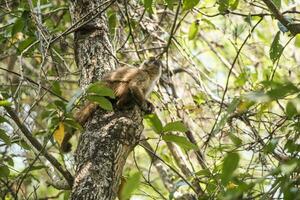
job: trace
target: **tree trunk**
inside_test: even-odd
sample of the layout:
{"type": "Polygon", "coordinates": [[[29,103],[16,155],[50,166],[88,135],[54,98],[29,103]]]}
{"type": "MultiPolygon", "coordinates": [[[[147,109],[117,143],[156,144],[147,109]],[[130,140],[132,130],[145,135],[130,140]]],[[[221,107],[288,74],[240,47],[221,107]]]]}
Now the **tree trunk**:
{"type": "MultiPolygon", "coordinates": [[[[80,137],[75,155],[76,169],[75,179],[71,195],[71,199],[82,200],[80,199],[88,200],[115,199],[117,194],[120,179],[125,162],[130,152],[137,144],[143,129],[142,120],[142,113],[136,105],[132,110],[121,111],[115,110],[111,112],[105,111],[99,108],[88,121],[83,132],[80,137]]],[[[92,13],[81,22],[91,20],[75,31],[75,54],[77,66],[81,69],[81,73],[80,86],[83,88],[93,81],[100,80],[104,73],[115,68],[115,63],[112,54],[113,50],[109,38],[108,26],[105,12],[100,12],[108,5],[100,6],[106,1],[96,0],[75,0],[70,2],[70,7],[73,23],[75,23],[88,13],[92,13]],[[93,19],[97,14],[98,16],[93,19]]]]}

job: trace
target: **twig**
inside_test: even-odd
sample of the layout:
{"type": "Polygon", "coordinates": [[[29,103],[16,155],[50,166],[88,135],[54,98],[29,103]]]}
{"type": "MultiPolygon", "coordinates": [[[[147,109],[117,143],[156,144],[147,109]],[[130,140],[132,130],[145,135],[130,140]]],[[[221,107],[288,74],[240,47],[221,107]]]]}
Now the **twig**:
{"type": "Polygon", "coordinates": [[[63,168],[61,164],[57,161],[55,157],[54,157],[46,151],[45,150],[44,148],[37,139],[32,136],[32,134],[24,124],[22,124],[18,116],[12,108],[8,107],[4,107],[7,112],[10,116],[11,118],[17,125],[20,129],[23,134],[23,136],[26,138],[23,138],[28,140],[27,142],[29,143],[51,163],[55,169],[60,172],[61,175],[65,178],[71,188],[73,184],[73,177],[70,173],[70,172],[64,169],[63,168]]]}
{"type": "Polygon", "coordinates": [[[168,53],[168,50],[171,44],[172,38],[173,40],[173,36],[175,33],[175,29],[177,26],[176,27],[177,18],[178,18],[181,5],[181,0],[179,0],[174,19],[170,33],[170,35],[166,46],[164,50],[161,54],[161,56],[165,53],[169,54],[168,53]]]}
{"type": "Polygon", "coordinates": [[[69,34],[79,29],[93,20],[108,9],[116,0],[111,0],[113,1],[106,1],[97,7],[95,9],[91,11],[81,18],[70,27],[58,36],[51,40],[50,43],[51,44],[52,44],[58,40],[59,38],[69,34]],[[100,8],[106,4],[108,3],[108,5],[104,7],[104,8],[93,16],[89,18],[88,17],[96,10],[100,8]],[[89,20],[84,21],[82,21],[86,19],[86,18],[89,20]],[[83,22],[82,23],[82,24],[79,23],[83,22]]]}
{"type": "MultiPolygon", "coordinates": [[[[46,87],[41,85],[41,88],[45,90],[53,95],[57,97],[63,101],[68,102],[68,100],[57,94],[53,91],[50,89],[46,87]]],[[[22,77],[22,75],[16,72],[6,69],[2,67],[0,67],[0,70],[2,70],[12,74],[19,77],[22,77]]],[[[33,84],[38,87],[40,86],[39,84],[30,78],[26,76],[24,76],[24,80],[25,79],[29,82],[33,84]]]]}
{"type": "Polygon", "coordinates": [[[138,51],[137,51],[138,49],[136,44],[134,35],[133,34],[131,25],[130,20],[130,19],[127,6],[127,0],[123,1],[125,2],[125,6],[124,4],[125,10],[125,16],[127,17],[125,17],[128,24],[129,32],[129,34],[132,40],[135,50],[136,53],[140,61],[142,61],[141,57],[140,56],[138,51]]]}
{"type": "Polygon", "coordinates": [[[167,166],[175,173],[186,183],[187,183],[188,186],[197,194],[196,190],[186,178],[181,174],[173,167],[167,163],[161,158],[148,148],[145,146],[141,144],[138,144],[142,147],[149,153],[159,160],[167,166]]]}
{"type": "Polygon", "coordinates": [[[288,29],[293,35],[298,35],[296,34],[300,33],[300,25],[299,23],[295,23],[291,22],[286,18],[283,15],[277,8],[273,1],[269,0],[262,0],[267,6],[272,13],[273,13],[274,17],[288,29]]]}
{"type": "Polygon", "coordinates": [[[225,98],[225,96],[227,92],[229,84],[229,80],[236,62],[241,52],[241,51],[248,40],[251,37],[252,33],[255,29],[260,23],[263,19],[263,16],[253,27],[250,32],[247,36],[245,40],[244,40],[235,57],[228,74],[226,84],[222,98],[220,108],[217,117],[213,126],[209,134],[207,139],[204,143],[203,146],[206,147],[210,140],[213,134],[215,128],[217,124],[217,123],[222,111],[223,105],[225,98]]]}

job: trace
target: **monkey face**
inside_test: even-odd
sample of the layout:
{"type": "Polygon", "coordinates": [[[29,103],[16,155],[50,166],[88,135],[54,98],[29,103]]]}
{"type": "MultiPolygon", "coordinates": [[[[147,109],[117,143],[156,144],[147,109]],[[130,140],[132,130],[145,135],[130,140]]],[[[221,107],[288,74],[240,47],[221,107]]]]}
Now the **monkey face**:
{"type": "Polygon", "coordinates": [[[144,62],[141,68],[142,69],[148,71],[149,71],[155,74],[159,74],[161,73],[161,69],[163,65],[162,62],[154,57],[150,57],[150,59],[148,61],[144,62]]]}
{"type": "Polygon", "coordinates": [[[159,59],[157,59],[154,57],[150,57],[150,58],[147,62],[146,64],[155,66],[160,68],[160,66],[161,68],[163,64],[162,63],[159,59]]]}

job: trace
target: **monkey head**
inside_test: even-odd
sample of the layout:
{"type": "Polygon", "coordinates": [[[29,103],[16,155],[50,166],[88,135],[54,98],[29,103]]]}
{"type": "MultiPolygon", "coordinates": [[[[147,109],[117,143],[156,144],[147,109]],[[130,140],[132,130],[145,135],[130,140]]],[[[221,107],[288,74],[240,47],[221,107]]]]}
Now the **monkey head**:
{"type": "Polygon", "coordinates": [[[162,62],[154,57],[150,57],[150,59],[144,62],[140,68],[141,70],[145,70],[146,71],[150,74],[154,76],[156,76],[160,77],[162,69],[163,64],[162,63],[162,62]]]}

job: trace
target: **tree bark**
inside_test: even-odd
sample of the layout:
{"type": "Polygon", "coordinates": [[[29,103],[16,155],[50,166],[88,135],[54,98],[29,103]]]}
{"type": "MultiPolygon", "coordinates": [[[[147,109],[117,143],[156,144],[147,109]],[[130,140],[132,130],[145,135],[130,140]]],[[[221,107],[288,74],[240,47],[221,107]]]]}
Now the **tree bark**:
{"type": "MultiPolygon", "coordinates": [[[[140,135],[143,129],[142,120],[142,114],[140,108],[136,106],[131,110],[120,111],[115,109],[112,112],[106,111],[99,108],[88,121],[83,132],[80,137],[75,156],[76,170],[74,183],[71,194],[71,199],[82,200],[80,199],[88,200],[115,199],[117,194],[118,189],[123,167],[130,152],[137,144],[140,138],[140,135]]],[[[105,6],[100,6],[106,1],[96,0],[75,0],[70,2],[70,8],[72,19],[74,24],[84,16],[90,13],[92,14],[82,21],[90,20],[90,22],[85,24],[76,30],[74,39],[75,41],[75,56],[77,65],[81,70],[80,86],[83,88],[93,81],[100,80],[104,73],[115,68],[115,62],[112,55],[113,50],[109,38],[107,19],[104,13],[99,14],[105,6]],[[98,16],[91,20],[96,14],[98,16]]]]}

